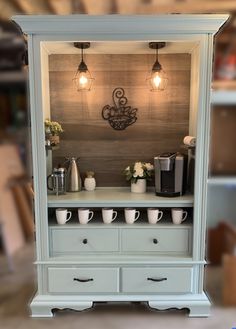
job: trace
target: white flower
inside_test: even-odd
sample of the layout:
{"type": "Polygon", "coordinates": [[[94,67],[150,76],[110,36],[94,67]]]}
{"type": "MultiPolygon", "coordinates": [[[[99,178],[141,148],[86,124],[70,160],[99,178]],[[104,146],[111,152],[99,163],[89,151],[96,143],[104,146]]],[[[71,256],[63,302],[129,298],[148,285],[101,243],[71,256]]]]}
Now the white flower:
{"type": "Polygon", "coordinates": [[[142,163],[140,162],[136,162],[134,166],[134,170],[136,171],[142,169],[142,163]]]}
{"type": "Polygon", "coordinates": [[[133,175],[134,178],[138,177],[137,173],[135,172],[133,175]]]}
{"type": "Polygon", "coordinates": [[[129,166],[124,170],[129,171],[130,171],[130,166],[129,166]]]}
{"type": "Polygon", "coordinates": [[[154,166],[150,163],[145,163],[145,166],[148,171],[150,171],[154,169],[154,166]]]}
{"type": "Polygon", "coordinates": [[[143,177],[144,172],[142,168],[139,168],[139,169],[135,171],[135,174],[137,174],[136,178],[138,176],[139,177],[143,177]]]}

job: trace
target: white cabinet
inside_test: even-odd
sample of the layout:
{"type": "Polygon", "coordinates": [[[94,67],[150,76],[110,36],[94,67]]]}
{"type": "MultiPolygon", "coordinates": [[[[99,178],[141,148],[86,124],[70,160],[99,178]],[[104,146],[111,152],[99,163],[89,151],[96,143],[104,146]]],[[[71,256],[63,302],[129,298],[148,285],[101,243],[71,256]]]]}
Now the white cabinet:
{"type": "Polygon", "coordinates": [[[180,308],[188,308],[191,316],[208,316],[210,304],[203,290],[205,255],[205,238],[210,110],[210,91],[212,64],[213,40],[214,35],[227,19],[228,15],[185,15],[135,16],[88,16],[74,15],[70,16],[17,16],[13,18],[28,36],[30,89],[34,179],[37,259],[38,292],[31,304],[32,316],[45,317],[53,316],[51,310],[55,308],[70,308],[81,310],[91,307],[95,301],[142,301],[157,309],[180,308]],[[58,44],[71,44],[75,41],[85,41],[111,43],[119,50],[119,42],[134,44],[136,50],[143,42],[156,41],[165,41],[169,46],[168,51],[174,54],[187,51],[191,58],[190,100],[189,115],[189,135],[194,135],[197,139],[195,158],[195,176],[194,193],[172,198],[157,197],[152,191],[142,194],[130,193],[129,189],[99,188],[93,192],[68,193],[64,196],[48,195],[46,183],[47,168],[45,163],[50,162],[45,151],[44,120],[50,116],[49,55],[60,51],[58,44]],[[88,207],[97,211],[97,219],[86,225],[80,225],[76,217],[77,207],[88,207]],[[189,220],[180,225],[173,225],[170,220],[170,207],[180,207],[189,209],[189,220]],[[54,216],[56,207],[67,207],[72,209],[75,219],[62,226],[56,224],[54,216]],[[145,215],[147,207],[162,207],[166,216],[155,225],[148,224],[145,215]],[[101,207],[110,207],[120,210],[120,218],[108,225],[101,223],[101,207]],[[125,207],[138,207],[143,213],[135,224],[129,225],[124,222],[123,211],[125,207]]]}

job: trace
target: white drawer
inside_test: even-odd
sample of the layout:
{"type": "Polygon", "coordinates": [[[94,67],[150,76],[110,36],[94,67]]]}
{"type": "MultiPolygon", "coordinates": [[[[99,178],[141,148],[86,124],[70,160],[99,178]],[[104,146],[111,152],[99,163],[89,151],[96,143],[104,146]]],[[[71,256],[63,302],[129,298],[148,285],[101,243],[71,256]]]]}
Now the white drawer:
{"type": "Polygon", "coordinates": [[[115,252],[119,250],[118,230],[112,229],[104,229],[80,228],[68,228],[52,227],[50,230],[50,243],[51,255],[64,254],[76,254],[80,253],[97,252],[115,252]]]}
{"type": "Polygon", "coordinates": [[[150,252],[161,253],[184,254],[189,254],[191,250],[191,227],[187,227],[181,228],[169,227],[171,228],[152,228],[134,229],[136,228],[128,229],[123,229],[121,235],[121,245],[122,251],[127,252],[150,252]]]}
{"type": "Polygon", "coordinates": [[[169,293],[173,294],[178,293],[192,293],[192,268],[187,268],[155,267],[148,267],[146,268],[122,268],[122,292],[129,293],[149,293],[162,294],[169,293]]]}
{"type": "Polygon", "coordinates": [[[49,293],[67,293],[71,294],[82,293],[112,293],[119,292],[119,268],[60,268],[52,267],[48,269],[48,289],[49,293]]]}

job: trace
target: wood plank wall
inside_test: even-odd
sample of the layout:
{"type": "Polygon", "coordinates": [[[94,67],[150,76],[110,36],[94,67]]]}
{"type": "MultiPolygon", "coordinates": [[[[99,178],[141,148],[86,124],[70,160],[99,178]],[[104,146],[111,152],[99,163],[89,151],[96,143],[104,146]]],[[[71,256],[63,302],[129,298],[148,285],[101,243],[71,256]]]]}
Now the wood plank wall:
{"type": "Polygon", "coordinates": [[[88,54],[85,59],[88,66],[95,80],[91,91],[86,93],[80,93],[75,90],[72,81],[79,62],[79,55],[50,55],[49,59],[50,81],[50,95],[51,115],[52,119],[61,122],[65,131],[61,136],[61,142],[59,150],[53,152],[53,164],[63,163],[63,156],[76,156],[80,158],[79,165],[82,175],[88,170],[95,171],[98,186],[126,186],[127,184],[122,174],[123,169],[128,165],[136,160],[153,162],[153,157],[163,152],[179,150],[183,137],[188,134],[190,83],[190,69],[191,59],[189,54],[176,54],[160,55],[159,59],[169,78],[168,88],[164,92],[154,93],[149,91],[145,81],[154,61],[153,55],[140,54],[134,55],[88,54]],[[117,87],[124,87],[128,101],[128,105],[138,109],[137,122],[123,131],[114,131],[106,121],[102,119],[101,112],[104,105],[108,104],[112,105],[112,90],[117,87]]]}

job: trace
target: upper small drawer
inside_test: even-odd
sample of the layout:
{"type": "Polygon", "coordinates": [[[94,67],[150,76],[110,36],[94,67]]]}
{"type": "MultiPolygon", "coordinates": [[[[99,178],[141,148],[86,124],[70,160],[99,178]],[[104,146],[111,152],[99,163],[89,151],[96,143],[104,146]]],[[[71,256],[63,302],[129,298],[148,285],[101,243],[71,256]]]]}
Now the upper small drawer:
{"type": "Polygon", "coordinates": [[[149,252],[168,253],[172,253],[183,254],[190,253],[191,249],[191,243],[190,245],[191,237],[191,227],[178,228],[171,227],[169,228],[152,228],[134,229],[136,228],[128,229],[123,229],[121,233],[121,245],[122,251],[131,252],[149,252]]]}
{"type": "Polygon", "coordinates": [[[114,252],[119,250],[118,230],[112,229],[103,229],[81,228],[82,227],[74,228],[69,228],[63,226],[63,228],[57,227],[50,227],[50,248],[52,256],[58,254],[70,254],[84,252],[114,252]]]}

